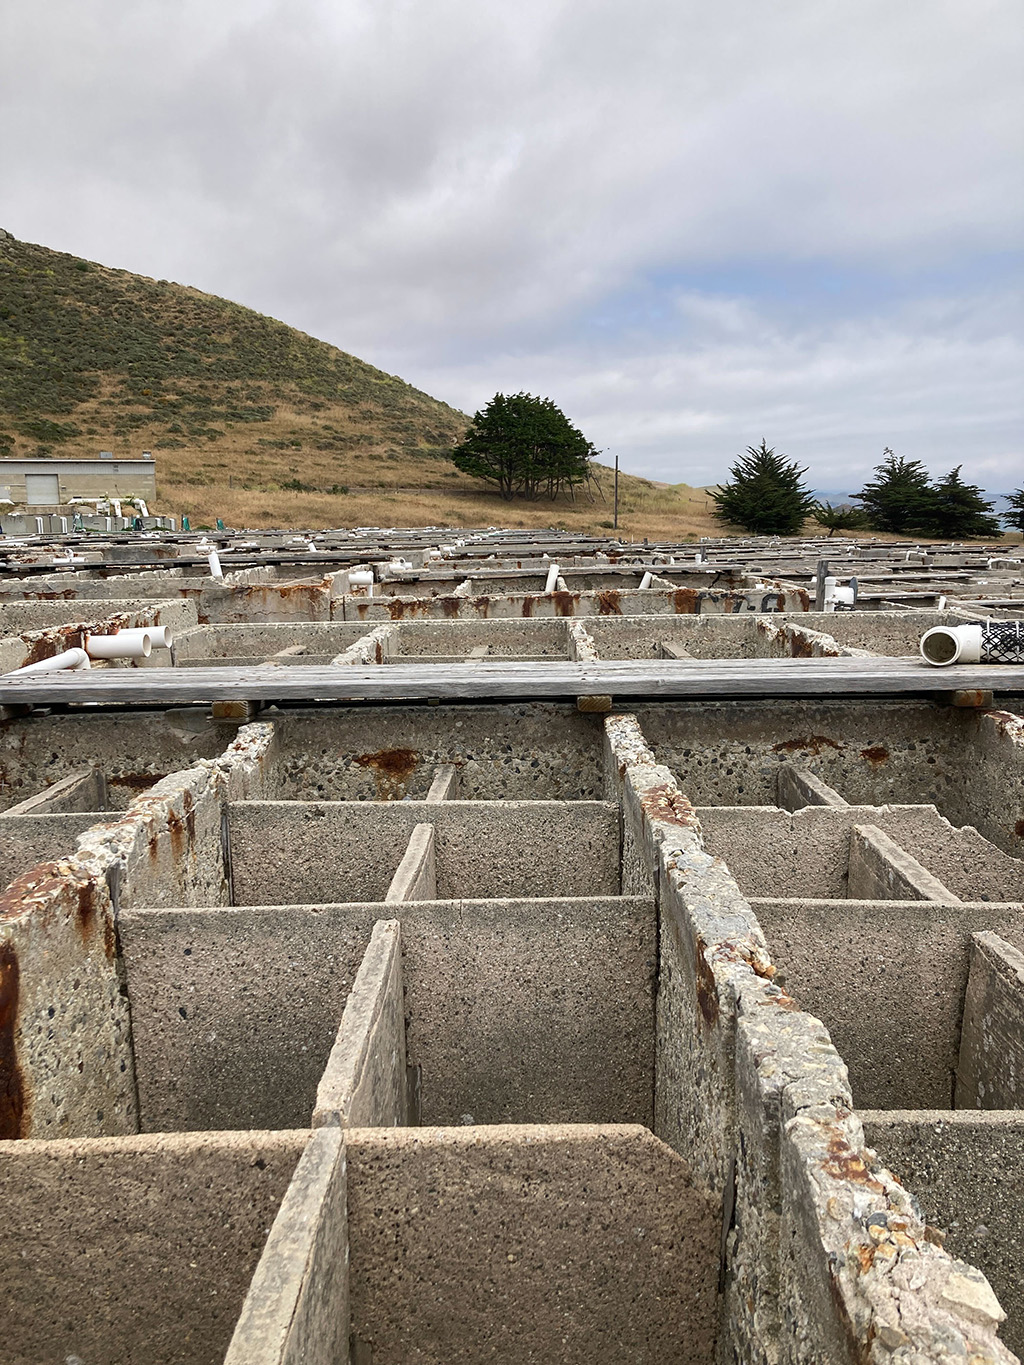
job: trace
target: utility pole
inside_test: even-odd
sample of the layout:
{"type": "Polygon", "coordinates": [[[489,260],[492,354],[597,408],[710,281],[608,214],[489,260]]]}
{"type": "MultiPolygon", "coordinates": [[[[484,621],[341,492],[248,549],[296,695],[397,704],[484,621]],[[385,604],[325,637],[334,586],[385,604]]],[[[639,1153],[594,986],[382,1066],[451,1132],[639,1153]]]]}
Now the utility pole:
{"type": "Polygon", "coordinates": [[[618,455],[615,456],[614,477],[614,506],[613,529],[618,530],[618,499],[619,477],[619,460],[618,455]]]}

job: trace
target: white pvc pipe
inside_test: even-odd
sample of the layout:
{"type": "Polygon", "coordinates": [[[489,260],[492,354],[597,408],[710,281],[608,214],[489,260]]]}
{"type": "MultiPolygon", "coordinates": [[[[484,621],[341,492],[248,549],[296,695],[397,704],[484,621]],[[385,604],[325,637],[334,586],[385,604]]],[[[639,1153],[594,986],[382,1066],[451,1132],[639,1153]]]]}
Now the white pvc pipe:
{"type": "Polygon", "coordinates": [[[959,663],[978,663],[981,657],[983,626],[979,624],[967,624],[958,626],[937,626],[930,629],[922,636],[919,647],[922,658],[928,663],[937,666],[947,666],[959,663]]]}
{"type": "Polygon", "coordinates": [[[548,569],[544,591],[546,595],[555,591],[560,571],[559,567],[557,563],[551,563],[548,569]]]}
{"type": "Polygon", "coordinates": [[[149,657],[152,649],[152,638],[147,630],[119,632],[113,635],[90,635],[86,637],[85,649],[90,658],[132,658],[149,657]]]}
{"type": "Polygon", "coordinates": [[[654,575],[649,571],[644,573],[639,585],[641,590],[650,588],[652,584],[654,575]]]}
{"type": "Polygon", "coordinates": [[[208,557],[211,576],[217,579],[223,579],[223,572],[218,555],[216,550],[211,550],[208,557]]]}
{"type": "Polygon", "coordinates": [[[115,638],[126,641],[148,635],[150,639],[152,648],[170,648],[173,642],[172,630],[166,626],[153,625],[145,627],[120,629],[115,638]]]}
{"type": "Polygon", "coordinates": [[[89,656],[83,648],[73,648],[50,657],[11,671],[7,676],[43,673],[54,671],[87,669],[91,667],[89,656]]]}

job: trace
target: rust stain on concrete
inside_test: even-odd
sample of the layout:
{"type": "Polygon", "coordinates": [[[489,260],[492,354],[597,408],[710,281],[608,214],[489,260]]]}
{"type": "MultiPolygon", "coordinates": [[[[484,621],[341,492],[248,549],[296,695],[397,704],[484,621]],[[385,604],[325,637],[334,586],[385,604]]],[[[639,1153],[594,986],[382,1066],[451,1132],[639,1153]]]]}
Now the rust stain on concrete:
{"type": "Polygon", "coordinates": [[[889,760],[890,754],[888,749],[881,745],[875,745],[861,750],[861,757],[874,765],[880,765],[885,763],[889,760]]]}
{"type": "Polygon", "coordinates": [[[0,944],[0,1139],[15,1139],[25,1136],[27,1118],[24,1078],[18,1061],[15,1038],[19,1000],[20,970],[16,951],[11,943],[0,944]]]}
{"type": "Polygon", "coordinates": [[[863,1157],[859,1155],[839,1133],[832,1133],[828,1143],[828,1154],[822,1165],[822,1169],[833,1178],[839,1181],[849,1181],[863,1185],[878,1193],[884,1192],[884,1187],[871,1173],[863,1157]]]}
{"type": "Polygon", "coordinates": [[[815,756],[819,755],[826,747],[840,752],[844,746],[829,738],[819,735],[811,735],[780,742],[772,747],[772,751],[777,753],[798,752],[807,752],[815,756]]]}

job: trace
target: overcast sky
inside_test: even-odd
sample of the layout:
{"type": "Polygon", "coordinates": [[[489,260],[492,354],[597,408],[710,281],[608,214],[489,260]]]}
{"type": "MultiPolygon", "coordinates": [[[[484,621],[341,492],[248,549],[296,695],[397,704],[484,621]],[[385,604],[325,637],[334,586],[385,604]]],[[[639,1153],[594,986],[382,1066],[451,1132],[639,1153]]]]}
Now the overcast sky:
{"type": "Polygon", "coordinates": [[[551,396],[607,455],[652,478],[699,483],[717,480],[736,454],[762,438],[808,467],[814,488],[855,491],[887,445],[939,473],[962,461],[971,480],[1000,491],[1024,478],[1022,288],[1024,11],[1015,0],[490,0],[4,0],[0,8],[0,223],[17,237],[232,298],[327,339],[471,413],[499,389],[551,396]]]}

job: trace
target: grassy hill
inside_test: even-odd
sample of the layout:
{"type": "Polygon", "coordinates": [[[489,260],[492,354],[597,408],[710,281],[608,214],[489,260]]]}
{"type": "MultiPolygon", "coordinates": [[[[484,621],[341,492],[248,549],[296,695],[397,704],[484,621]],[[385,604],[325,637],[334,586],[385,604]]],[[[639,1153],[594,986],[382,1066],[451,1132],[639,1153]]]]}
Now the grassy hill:
{"type": "MultiPolygon", "coordinates": [[[[505,504],[481,482],[458,473],[444,456],[466,426],[466,415],[350,355],[237,304],[171,282],[153,280],[4,236],[0,238],[0,455],[47,457],[94,456],[103,448],[123,457],[151,450],[157,459],[158,510],[209,524],[218,516],[235,526],[407,524],[560,526],[597,531],[610,530],[612,473],[601,469],[596,489],[571,501],[505,504]]],[[[703,491],[620,476],[620,528],[626,535],[660,537],[714,532],[703,491]]]]}

